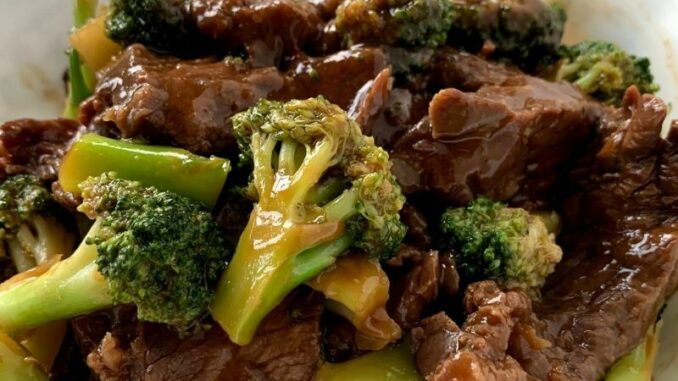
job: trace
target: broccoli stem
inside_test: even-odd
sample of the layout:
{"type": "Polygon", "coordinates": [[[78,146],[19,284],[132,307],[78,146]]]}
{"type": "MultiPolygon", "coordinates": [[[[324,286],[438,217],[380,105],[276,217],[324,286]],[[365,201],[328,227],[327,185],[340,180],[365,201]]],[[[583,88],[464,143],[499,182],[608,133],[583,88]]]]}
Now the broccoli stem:
{"type": "Polygon", "coordinates": [[[331,363],[327,362],[322,365],[317,374],[315,380],[318,381],[341,381],[350,380],[389,381],[393,380],[404,381],[423,381],[423,378],[417,370],[414,357],[411,348],[411,339],[408,338],[397,345],[363,355],[357,358],[341,363],[331,363]]]}
{"type": "Polygon", "coordinates": [[[312,204],[316,204],[321,205],[328,200],[340,193],[347,188],[346,181],[342,179],[337,177],[333,177],[326,180],[320,184],[310,190],[306,198],[306,202],[312,204]]]}
{"type": "Polygon", "coordinates": [[[43,370],[46,372],[50,371],[58,355],[69,324],[67,320],[59,320],[34,329],[30,330],[23,334],[18,339],[23,347],[27,349],[30,354],[37,360],[43,370]]]}
{"type": "Polygon", "coordinates": [[[96,13],[98,2],[97,0],[75,0],[73,3],[73,9],[74,27],[78,28],[86,24],[89,19],[93,17],[96,13]]]}
{"type": "MultiPolygon", "coordinates": [[[[70,49],[69,54],[69,63],[68,72],[69,76],[68,91],[68,95],[64,112],[64,117],[73,119],[77,118],[80,104],[92,94],[92,86],[94,74],[84,66],[76,49],[70,49]]],[[[96,9],[98,4],[98,0],[75,0],[73,3],[73,10],[74,28],[79,28],[86,24],[86,22],[96,14],[96,9]]]]}
{"type": "Polygon", "coordinates": [[[5,334],[0,331],[0,379],[4,380],[21,381],[47,381],[48,377],[40,368],[35,360],[30,357],[26,350],[5,334]]]}
{"type": "Polygon", "coordinates": [[[353,243],[353,238],[344,231],[344,220],[355,213],[357,195],[355,191],[347,191],[323,207],[326,223],[312,224],[299,223],[306,218],[305,211],[300,210],[309,193],[331,165],[337,149],[331,139],[324,140],[312,147],[300,144],[292,139],[283,139],[281,143],[277,137],[254,134],[252,138],[252,150],[254,162],[254,182],[259,192],[259,202],[253,211],[248,224],[240,239],[233,259],[219,283],[214,300],[210,308],[213,317],[225,329],[232,341],[241,345],[249,343],[262,319],[296,287],[315,276],[328,266],[353,243]],[[305,151],[305,155],[299,163],[299,151],[305,151]],[[276,158],[275,151],[279,142],[281,147],[276,158]],[[277,158],[277,168],[272,163],[277,158]]]}
{"type": "Polygon", "coordinates": [[[90,177],[94,177],[109,172],[115,172],[122,178],[141,182],[145,186],[153,186],[159,189],[166,190],[185,196],[200,202],[209,208],[214,208],[230,170],[230,164],[228,160],[215,157],[208,158],[196,155],[182,149],[138,144],[127,141],[111,139],[94,134],[86,134],[78,140],[64,158],[59,174],[59,181],[64,190],[76,194],[80,194],[79,185],[90,177]]]}
{"type": "Polygon", "coordinates": [[[68,71],[69,75],[68,92],[68,97],[66,103],[66,107],[63,114],[66,118],[76,119],[78,117],[79,105],[92,94],[86,83],[85,76],[79,54],[75,49],[70,49],[69,54],[69,66],[68,71]]]}
{"type": "Polygon", "coordinates": [[[95,261],[97,254],[96,246],[87,244],[87,239],[99,233],[100,223],[95,223],[81,244],[70,257],[56,264],[41,276],[29,279],[0,292],[0,330],[9,333],[13,333],[36,327],[51,322],[95,311],[112,305],[112,300],[108,293],[108,286],[106,281],[98,271],[95,261]]]}
{"type": "Polygon", "coordinates": [[[259,324],[293,289],[316,276],[335,262],[336,258],[347,250],[353,242],[353,238],[347,233],[334,240],[321,244],[296,255],[278,252],[256,258],[244,254],[242,241],[238,245],[238,249],[224,276],[219,283],[214,300],[210,308],[213,317],[228,333],[231,340],[238,345],[245,345],[251,341],[259,324]],[[238,311],[238,315],[235,319],[233,311],[238,311]]]}
{"type": "MultiPolygon", "coordinates": [[[[26,271],[36,266],[35,258],[32,257],[28,251],[24,249],[18,237],[10,238],[6,243],[7,247],[16,268],[19,273],[26,271]]],[[[22,232],[20,230],[18,233],[22,232]]]]}

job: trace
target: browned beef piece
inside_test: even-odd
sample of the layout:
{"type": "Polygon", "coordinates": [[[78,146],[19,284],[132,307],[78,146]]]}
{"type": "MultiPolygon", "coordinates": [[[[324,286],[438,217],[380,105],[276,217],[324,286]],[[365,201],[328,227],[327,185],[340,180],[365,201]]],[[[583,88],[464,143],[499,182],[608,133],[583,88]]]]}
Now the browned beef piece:
{"type": "Polygon", "coordinates": [[[406,203],[400,213],[401,220],[407,227],[406,241],[417,247],[423,248],[427,248],[431,246],[431,241],[432,241],[429,230],[427,219],[420,209],[409,203],[406,203]]]}
{"type": "Polygon", "coordinates": [[[442,312],[424,320],[420,327],[413,329],[412,334],[414,342],[415,357],[418,368],[428,381],[462,380],[467,381],[511,381],[528,380],[528,376],[517,361],[506,353],[512,333],[517,324],[530,316],[531,306],[529,297],[521,292],[501,292],[495,282],[487,281],[470,285],[465,296],[466,312],[470,314],[461,328],[442,312]]]}
{"type": "Polygon", "coordinates": [[[562,238],[566,257],[549,281],[541,303],[534,306],[539,320],[535,325],[543,337],[553,342],[553,347],[534,350],[522,335],[516,335],[511,351],[529,373],[538,378],[554,380],[599,380],[615,360],[636,346],[656,317],[658,310],[675,289],[678,282],[678,219],[678,129],[671,129],[667,141],[660,138],[661,127],[666,111],[664,103],[650,95],[642,95],[632,87],[626,94],[622,108],[610,112],[605,118],[591,155],[583,157],[581,165],[572,172],[573,194],[565,201],[567,229],[562,238]]]}
{"type": "Polygon", "coordinates": [[[496,85],[494,86],[510,85],[523,82],[525,74],[516,69],[485,59],[479,56],[447,48],[442,48],[433,53],[428,64],[427,82],[429,87],[434,89],[455,88],[463,91],[474,92],[485,86],[496,85]]]}
{"type": "Polygon", "coordinates": [[[367,82],[358,92],[353,102],[347,110],[350,117],[356,121],[361,127],[364,134],[368,135],[372,135],[373,126],[376,118],[380,116],[386,108],[392,87],[391,68],[385,68],[374,79],[367,82]]]}
{"type": "Polygon", "coordinates": [[[67,119],[44,120],[24,119],[10,121],[0,125],[0,177],[21,174],[31,174],[36,176],[46,183],[51,183],[57,179],[59,166],[62,158],[73,140],[79,134],[81,126],[78,122],[67,119]]]}
{"type": "Polygon", "coordinates": [[[140,45],[132,45],[113,63],[101,72],[95,95],[82,107],[83,123],[92,125],[99,129],[117,129],[123,138],[135,137],[144,138],[157,144],[164,143],[176,145],[197,153],[207,154],[220,153],[235,146],[230,119],[232,115],[253,105],[261,98],[282,100],[301,99],[321,95],[345,109],[350,106],[358,91],[368,82],[374,79],[386,66],[385,55],[378,49],[360,48],[342,52],[328,57],[299,60],[285,75],[273,67],[253,68],[239,60],[229,59],[222,61],[207,60],[181,61],[174,58],[156,56],[140,45]]]}
{"type": "Polygon", "coordinates": [[[285,55],[294,54],[307,44],[320,37],[324,22],[321,16],[322,9],[310,1],[286,0],[190,0],[187,8],[190,18],[194,20],[200,33],[210,38],[221,41],[229,47],[244,47],[255,61],[260,65],[268,66],[275,65],[285,55]]]}
{"type": "Polygon", "coordinates": [[[358,47],[338,52],[325,57],[311,58],[305,58],[292,62],[289,69],[286,73],[285,87],[271,97],[279,100],[304,99],[321,95],[344,110],[348,110],[361,89],[366,86],[370,86],[373,80],[379,84],[379,90],[389,83],[382,73],[381,79],[375,80],[388,66],[387,58],[381,49],[375,48],[358,47]]]}
{"type": "Polygon", "coordinates": [[[75,319],[73,324],[84,351],[90,350],[88,363],[103,381],[186,381],[190,380],[213,381],[252,381],[256,380],[287,381],[311,381],[320,364],[320,316],[322,312],[322,299],[316,294],[299,292],[292,295],[266,318],[260,327],[254,340],[247,346],[239,347],[228,340],[224,332],[216,325],[182,338],[176,332],[162,325],[137,322],[129,316],[94,316],[75,319]],[[97,341],[97,346],[92,348],[91,343],[97,341]]]}
{"type": "Polygon", "coordinates": [[[7,256],[0,256],[0,283],[1,283],[10,278],[16,274],[16,268],[13,261],[11,257],[7,256]]]}
{"type": "Polygon", "coordinates": [[[347,361],[359,356],[362,352],[358,347],[356,340],[356,329],[349,321],[344,318],[332,313],[326,313],[322,322],[324,334],[323,337],[323,343],[324,357],[325,361],[334,363],[347,361]]]}
{"type": "MultiPolygon", "coordinates": [[[[545,200],[558,178],[558,171],[587,139],[599,120],[601,106],[589,100],[570,84],[547,82],[541,79],[525,75],[517,75],[498,84],[485,84],[474,93],[467,93],[452,88],[443,90],[434,96],[429,106],[428,117],[412,128],[395,143],[391,155],[394,165],[393,170],[406,193],[432,192],[452,203],[466,204],[478,193],[500,201],[506,201],[527,194],[530,200],[545,200]]],[[[503,72],[509,70],[498,64],[486,64],[489,71],[493,66],[503,72]]]]}
{"type": "MultiPolygon", "coordinates": [[[[181,61],[174,58],[156,56],[141,45],[132,45],[126,49],[118,59],[99,74],[100,78],[93,97],[84,108],[92,108],[97,114],[91,122],[95,125],[115,125],[123,138],[136,137],[144,138],[157,143],[172,143],[198,153],[211,153],[218,152],[234,144],[230,123],[230,116],[251,106],[258,100],[281,88],[284,83],[282,75],[274,68],[253,69],[237,60],[216,61],[212,60],[181,61]]],[[[82,120],[87,124],[91,120],[82,120]]]]}
{"type": "Polygon", "coordinates": [[[408,330],[417,324],[424,316],[425,311],[440,295],[444,295],[443,299],[448,300],[456,295],[459,289],[459,277],[451,253],[440,253],[434,250],[425,250],[406,245],[403,245],[396,256],[387,263],[391,266],[390,270],[397,270],[402,267],[405,271],[391,271],[390,277],[392,284],[388,306],[389,313],[402,329],[408,330]]]}

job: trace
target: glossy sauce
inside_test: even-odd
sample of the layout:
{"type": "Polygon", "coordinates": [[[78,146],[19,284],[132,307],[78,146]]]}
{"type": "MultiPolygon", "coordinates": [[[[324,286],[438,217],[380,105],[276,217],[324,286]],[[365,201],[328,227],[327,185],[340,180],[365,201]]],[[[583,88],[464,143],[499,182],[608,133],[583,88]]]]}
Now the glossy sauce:
{"type": "Polygon", "coordinates": [[[362,349],[377,350],[400,338],[401,334],[401,329],[388,315],[385,309],[389,296],[389,281],[387,276],[380,266],[378,261],[369,259],[363,255],[353,254],[339,258],[333,266],[308,283],[308,285],[321,292],[328,298],[327,305],[330,310],[346,318],[355,326],[358,331],[356,337],[358,346],[362,349]]]}

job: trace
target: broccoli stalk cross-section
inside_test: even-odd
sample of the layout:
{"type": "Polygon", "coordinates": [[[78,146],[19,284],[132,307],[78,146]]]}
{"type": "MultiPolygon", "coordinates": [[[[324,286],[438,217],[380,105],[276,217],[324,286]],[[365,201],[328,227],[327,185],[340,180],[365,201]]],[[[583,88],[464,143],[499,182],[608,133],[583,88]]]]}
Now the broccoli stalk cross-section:
{"type": "Polygon", "coordinates": [[[659,90],[659,86],[653,82],[653,76],[650,70],[650,61],[646,58],[640,58],[629,54],[613,43],[598,41],[586,41],[574,45],[561,47],[560,53],[563,58],[556,75],[558,80],[564,80],[574,83],[584,92],[608,104],[619,105],[627,88],[633,85],[637,86],[642,93],[654,93],[659,90]]]}
{"type": "Polygon", "coordinates": [[[81,244],[70,257],[56,264],[42,275],[32,278],[0,292],[0,330],[11,333],[123,303],[135,303],[140,319],[184,327],[205,314],[219,276],[225,267],[228,253],[219,229],[210,214],[195,201],[171,192],[141,186],[139,182],[117,179],[114,174],[105,174],[82,183],[83,204],[78,209],[96,220],[81,244]]]}
{"type": "Polygon", "coordinates": [[[545,279],[553,270],[562,257],[562,250],[555,242],[555,236],[546,226],[543,217],[531,214],[520,208],[508,208],[503,204],[481,197],[464,208],[450,208],[442,215],[440,228],[443,245],[453,250],[458,271],[466,283],[489,279],[495,280],[506,288],[521,288],[534,297],[538,296],[545,279]]]}
{"type": "Polygon", "coordinates": [[[234,130],[244,153],[253,160],[253,176],[251,186],[258,199],[246,228],[240,238],[233,260],[220,282],[211,310],[213,315],[235,343],[246,344],[251,340],[259,323],[292,289],[313,277],[329,266],[350,247],[355,247],[374,257],[387,258],[393,254],[406,232],[398,214],[404,203],[404,198],[391,172],[387,153],[375,145],[373,139],[362,134],[358,126],[338,107],[320,97],[283,103],[262,100],[254,107],[233,117],[234,130]]]}

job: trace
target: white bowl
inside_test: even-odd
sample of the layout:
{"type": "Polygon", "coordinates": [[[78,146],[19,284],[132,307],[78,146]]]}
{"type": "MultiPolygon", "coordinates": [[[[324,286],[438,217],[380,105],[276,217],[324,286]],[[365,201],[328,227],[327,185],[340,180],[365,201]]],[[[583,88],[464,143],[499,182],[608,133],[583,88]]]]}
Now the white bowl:
{"type": "MultiPolygon", "coordinates": [[[[65,50],[67,46],[66,38],[71,24],[71,11],[70,0],[44,0],[36,1],[14,0],[2,0],[3,6],[0,15],[0,121],[22,117],[48,118],[60,115],[63,108],[64,91],[62,77],[66,64],[65,50]]],[[[678,61],[678,0],[558,0],[566,6],[569,16],[568,26],[565,38],[568,43],[591,38],[609,40],[619,44],[635,54],[650,57],[657,82],[663,87],[659,93],[668,104],[672,105],[670,119],[678,119],[678,110],[675,106],[678,101],[678,61]]],[[[656,365],[655,381],[675,381],[678,376],[678,297],[674,297],[671,304],[665,313],[660,356],[656,365]]]]}

